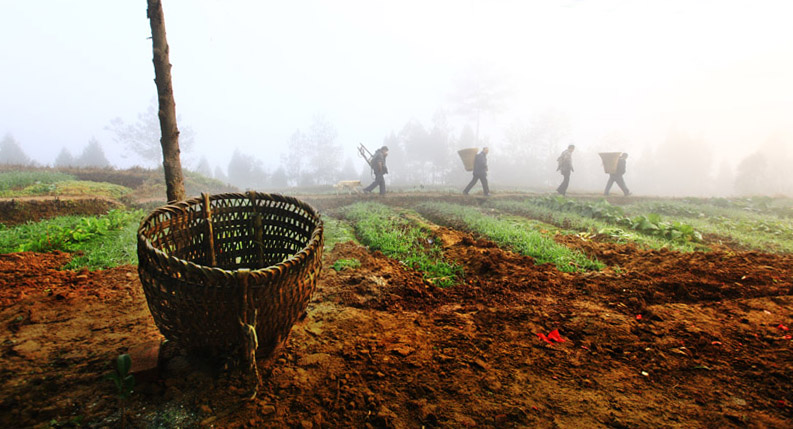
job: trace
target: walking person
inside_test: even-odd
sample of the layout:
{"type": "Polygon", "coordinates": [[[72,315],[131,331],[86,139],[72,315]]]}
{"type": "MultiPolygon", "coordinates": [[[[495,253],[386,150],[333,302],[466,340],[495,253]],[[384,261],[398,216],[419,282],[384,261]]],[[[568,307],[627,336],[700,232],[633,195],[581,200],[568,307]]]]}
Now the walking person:
{"type": "Polygon", "coordinates": [[[622,153],[619,158],[617,162],[617,166],[615,172],[611,174],[607,183],[604,194],[606,196],[608,196],[611,188],[615,182],[623,192],[625,196],[631,195],[624,181],[623,177],[626,171],[626,160],[629,154],[625,153],[622,153]]]}
{"type": "Polygon", "coordinates": [[[375,180],[370,185],[363,189],[364,192],[369,193],[376,187],[379,186],[379,191],[380,195],[385,195],[386,191],[384,176],[388,171],[386,164],[386,158],[388,154],[388,146],[383,146],[376,150],[370,162],[370,166],[375,176],[375,180]]]}
{"type": "Polygon", "coordinates": [[[489,151],[488,147],[484,147],[481,152],[476,155],[474,160],[473,177],[462,193],[467,195],[477,181],[481,181],[484,196],[489,196],[489,190],[487,178],[487,173],[488,169],[486,157],[489,151]]]}
{"type": "Polygon", "coordinates": [[[569,184],[570,174],[574,171],[572,163],[572,154],[576,146],[571,144],[557,159],[558,164],[557,171],[560,171],[564,178],[562,182],[556,190],[558,194],[565,195],[569,184]]]}

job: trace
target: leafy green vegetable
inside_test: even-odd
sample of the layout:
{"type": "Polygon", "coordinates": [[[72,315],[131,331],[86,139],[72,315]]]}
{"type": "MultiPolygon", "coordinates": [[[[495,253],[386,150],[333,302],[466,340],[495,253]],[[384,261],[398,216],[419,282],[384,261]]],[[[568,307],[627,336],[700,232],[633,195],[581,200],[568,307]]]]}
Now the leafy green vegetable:
{"type": "Polygon", "coordinates": [[[386,206],[375,203],[357,203],[342,209],[344,217],[353,222],[355,231],[362,243],[375,250],[380,250],[383,254],[399,260],[407,266],[423,273],[425,279],[440,287],[446,287],[454,285],[463,275],[462,267],[444,259],[442,250],[435,237],[426,229],[404,218],[401,214],[386,206]]]}
{"type": "Polygon", "coordinates": [[[527,228],[523,225],[507,219],[501,219],[484,214],[475,208],[445,203],[422,203],[416,209],[423,215],[438,223],[469,230],[487,237],[499,244],[512,249],[521,254],[533,257],[538,264],[551,262],[561,271],[570,272],[602,269],[604,265],[598,261],[592,261],[581,253],[558,244],[551,238],[544,236],[541,232],[527,228]]]}
{"type": "Polygon", "coordinates": [[[112,210],[105,215],[88,217],[67,216],[0,229],[0,252],[5,253],[29,251],[46,252],[57,250],[81,253],[64,268],[77,268],[85,266],[91,269],[106,268],[123,264],[136,263],[136,246],[135,233],[144,213],[139,211],[112,210]]]}

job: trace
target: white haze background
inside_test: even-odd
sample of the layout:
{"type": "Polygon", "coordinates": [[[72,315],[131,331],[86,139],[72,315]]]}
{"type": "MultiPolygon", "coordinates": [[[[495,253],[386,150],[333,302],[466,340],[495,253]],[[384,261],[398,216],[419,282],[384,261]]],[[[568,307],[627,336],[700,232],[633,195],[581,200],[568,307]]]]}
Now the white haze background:
{"type": "MultiPolygon", "coordinates": [[[[479,136],[490,147],[491,183],[519,183],[497,167],[515,161],[515,143],[508,136],[527,135],[541,123],[560,136],[548,144],[555,157],[569,142],[577,145],[570,191],[599,190],[605,181],[597,151],[629,151],[627,182],[637,194],[684,195],[729,195],[737,193],[793,194],[793,1],[431,1],[260,1],[163,0],[179,125],[194,130],[195,144],[183,161],[192,168],[203,155],[213,167],[226,168],[234,150],[256,157],[269,172],[277,168],[294,132],[309,129],[318,117],[333,127],[345,158],[363,167],[354,149],[361,142],[374,149],[413,120],[430,130],[436,113],[445,111],[454,137],[462,135],[465,124],[476,129],[476,121],[456,114],[450,99],[460,79],[475,69],[495,78],[508,92],[501,110],[480,115],[479,136]]],[[[0,135],[10,134],[33,160],[51,166],[62,147],[78,154],[91,138],[98,139],[112,164],[123,168],[144,163],[114,141],[107,127],[114,117],[132,124],[156,96],[146,1],[4,0],[0,2],[0,135]]],[[[542,171],[542,178],[523,185],[548,190],[560,180],[554,166],[526,164],[526,171],[542,171]]]]}

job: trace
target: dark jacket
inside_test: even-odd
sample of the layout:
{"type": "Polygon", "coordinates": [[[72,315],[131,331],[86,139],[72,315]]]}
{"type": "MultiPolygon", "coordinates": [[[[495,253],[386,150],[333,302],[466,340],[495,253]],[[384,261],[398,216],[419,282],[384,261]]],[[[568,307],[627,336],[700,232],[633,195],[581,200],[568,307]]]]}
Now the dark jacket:
{"type": "Polygon", "coordinates": [[[617,176],[621,176],[625,174],[626,170],[626,159],[624,158],[619,158],[618,161],[615,173],[613,173],[617,176]]]}
{"type": "Polygon", "coordinates": [[[564,151],[557,159],[558,164],[557,171],[561,171],[563,175],[573,171],[572,160],[572,150],[568,149],[564,151]]]}
{"type": "Polygon", "coordinates": [[[483,177],[487,175],[488,168],[487,163],[486,155],[484,152],[480,152],[475,156],[473,174],[476,176],[481,176],[483,177]]]}
{"type": "Polygon", "coordinates": [[[375,175],[383,175],[389,173],[385,162],[386,156],[381,149],[378,149],[373,156],[370,164],[373,170],[375,175]]]}

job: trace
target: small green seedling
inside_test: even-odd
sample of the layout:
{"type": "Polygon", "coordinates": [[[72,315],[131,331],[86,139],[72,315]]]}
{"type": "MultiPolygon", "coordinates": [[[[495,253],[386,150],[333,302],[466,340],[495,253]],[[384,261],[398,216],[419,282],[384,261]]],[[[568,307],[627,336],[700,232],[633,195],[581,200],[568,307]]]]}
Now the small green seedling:
{"type": "Polygon", "coordinates": [[[351,259],[340,259],[335,262],[332,266],[333,269],[338,272],[347,269],[355,269],[361,267],[361,262],[357,259],[353,258],[351,259]]]}
{"type": "Polygon", "coordinates": [[[126,426],[126,418],[125,401],[133,392],[135,381],[134,376],[129,373],[131,368],[131,357],[127,354],[121,354],[116,359],[116,367],[114,372],[106,374],[105,378],[114,382],[119,400],[120,404],[122,419],[122,428],[126,426]]]}
{"type": "Polygon", "coordinates": [[[135,381],[133,375],[129,373],[131,366],[131,357],[127,354],[122,354],[117,357],[115,372],[107,374],[105,378],[113,381],[116,387],[119,398],[126,399],[130,396],[133,391],[135,381]]]}

